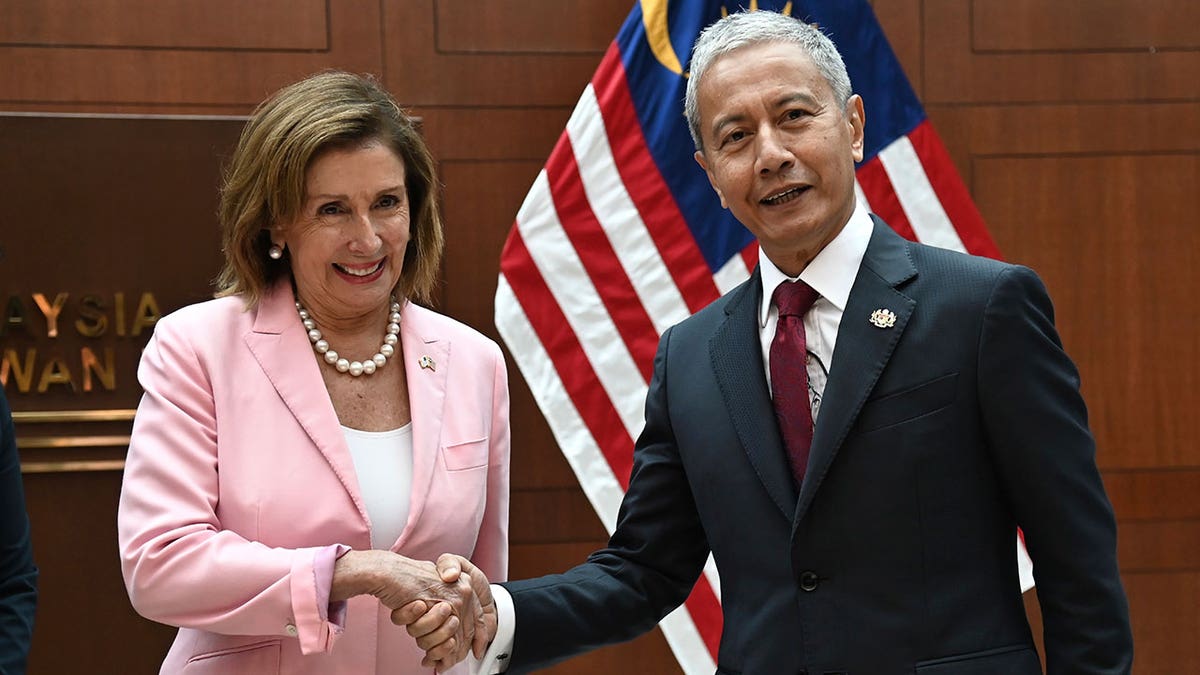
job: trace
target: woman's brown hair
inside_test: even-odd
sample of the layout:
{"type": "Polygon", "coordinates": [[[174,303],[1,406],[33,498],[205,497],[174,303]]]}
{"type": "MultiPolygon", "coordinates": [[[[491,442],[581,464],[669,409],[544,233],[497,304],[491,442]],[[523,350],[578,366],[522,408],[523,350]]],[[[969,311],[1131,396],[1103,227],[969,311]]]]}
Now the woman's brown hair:
{"type": "Polygon", "coordinates": [[[412,120],[373,78],[342,72],[324,72],[287,86],[260,105],[247,123],[222,179],[219,212],[225,263],[216,280],[216,296],[239,295],[249,308],[255,306],[269,286],[291,272],[288,255],[278,260],[269,259],[270,227],[293,220],[303,204],[306,170],[319,154],[331,148],[351,147],[377,140],[391,148],[404,163],[411,218],[410,239],[396,296],[431,304],[444,243],[441,218],[437,203],[437,181],[434,161],[412,120]]]}

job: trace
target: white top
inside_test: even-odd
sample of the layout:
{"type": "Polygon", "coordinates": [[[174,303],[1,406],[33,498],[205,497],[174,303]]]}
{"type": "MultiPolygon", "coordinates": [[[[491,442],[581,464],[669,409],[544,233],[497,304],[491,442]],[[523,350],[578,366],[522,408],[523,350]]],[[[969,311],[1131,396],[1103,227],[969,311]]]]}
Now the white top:
{"type": "Polygon", "coordinates": [[[341,426],[351,453],[360,489],[371,527],[371,543],[373,549],[390,550],[403,532],[409,516],[413,477],[413,444],[411,423],[394,430],[379,432],[364,431],[341,426]]]}

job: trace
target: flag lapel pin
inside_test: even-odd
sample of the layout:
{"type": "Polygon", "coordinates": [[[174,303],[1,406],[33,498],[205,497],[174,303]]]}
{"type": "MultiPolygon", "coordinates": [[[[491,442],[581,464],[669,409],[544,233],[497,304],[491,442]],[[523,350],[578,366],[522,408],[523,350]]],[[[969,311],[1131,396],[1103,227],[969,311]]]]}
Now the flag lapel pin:
{"type": "Polygon", "coordinates": [[[871,324],[878,328],[892,328],[895,324],[896,316],[892,311],[882,308],[876,310],[871,314],[870,319],[871,324]]]}
{"type": "Polygon", "coordinates": [[[419,366],[423,369],[428,369],[436,371],[436,364],[430,356],[424,354],[418,361],[419,366]]]}

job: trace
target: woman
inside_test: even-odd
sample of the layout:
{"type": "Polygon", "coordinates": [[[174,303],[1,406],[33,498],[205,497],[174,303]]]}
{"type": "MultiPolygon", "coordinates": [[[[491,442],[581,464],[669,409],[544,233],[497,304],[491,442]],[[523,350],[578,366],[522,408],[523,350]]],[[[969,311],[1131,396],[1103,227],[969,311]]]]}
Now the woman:
{"type": "MultiPolygon", "coordinates": [[[[182,309],[161,320],[143,354],[138,376],[145,391],[134,424],[120,502],[119,535],[125,581],[134,607],[146,618],[182,627],[161,669],[165,673],[422,673],[422,650],[388,614],[411,600],[450,597],[428,561],[447,551],[470,557],[490,579],[506,578],[509,438],[507,376],[497,345],[464,325],[413,303],[431,301],[442,245],[433,161],[412,122],[374,81],[343,73],[323,73],[287,87],[260,106],[246,126],[225,175],[220,209],[226,263],[217,281],[217,299],[182,309]]],[[[465,620],[448,619],[443,631],[458,633],[442,653],[461,648],[477,608],[458,607],[465,620]]]]}

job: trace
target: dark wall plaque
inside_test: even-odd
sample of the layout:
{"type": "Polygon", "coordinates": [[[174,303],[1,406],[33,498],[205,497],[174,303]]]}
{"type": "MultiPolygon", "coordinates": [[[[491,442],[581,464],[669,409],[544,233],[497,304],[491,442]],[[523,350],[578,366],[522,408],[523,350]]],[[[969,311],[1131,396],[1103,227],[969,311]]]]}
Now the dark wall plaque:
{"type": "Polygon", "coordinates": [[[125,449],[131,418],[141,392],[136,380],[137,361],[158,317],[211,296],[211,283],[221,261],[216,210],[220,168],[231,152],[245,119],[233,117],[100,116],[0,114],[0,184],[5,186],[5,208],[0,209],[0,377],[15,414],[23,461],[28,472],[65,468],[118,468],[125,449]]]}

